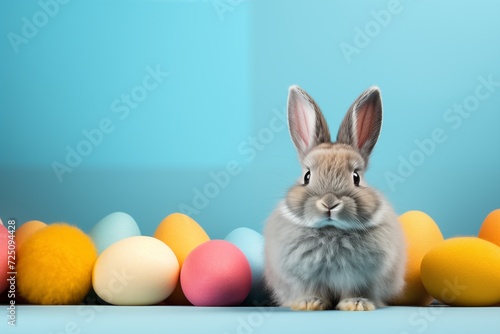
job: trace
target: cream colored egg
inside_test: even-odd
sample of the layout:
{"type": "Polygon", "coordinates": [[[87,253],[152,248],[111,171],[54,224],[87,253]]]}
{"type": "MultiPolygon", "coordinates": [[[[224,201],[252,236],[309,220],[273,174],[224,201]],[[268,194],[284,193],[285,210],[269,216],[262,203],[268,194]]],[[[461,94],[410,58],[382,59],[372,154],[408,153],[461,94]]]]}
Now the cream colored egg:
{"type": "Polygon", "coordinates": [[[179,263],[173,251],[163,242],[155,238],[146,236],[135,236],[120,240],[103,251],[98,258],[94,266],[92,278],[93,287],[98,296],[108,303],[116,305],[151,305],[159,303],[168,297],[174,289],[179,279],[179,263]]]}

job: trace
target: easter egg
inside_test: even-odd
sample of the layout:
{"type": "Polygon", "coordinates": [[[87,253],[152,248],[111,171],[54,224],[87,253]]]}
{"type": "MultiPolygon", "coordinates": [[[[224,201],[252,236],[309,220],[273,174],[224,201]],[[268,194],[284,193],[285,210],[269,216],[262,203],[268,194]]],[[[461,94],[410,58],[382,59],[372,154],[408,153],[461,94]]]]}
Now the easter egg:
{"type": "Polygon", "coordinates": [[[92,277],[94,291],[105,302],[116,305],[152,305],[161,302],[171,294],[177,284],[179,275],[179,266],[176,256],[169,247],[159,240],[148,236],[135,236],[120,240],[107,248],[100,254],[94,266],[92,277]]]}
{"type": "Polygon", "coordinates": [[[16,245],[17,249],[21,249],[19,248],[24,244],[25,240],[29,238],[32,234],[41,229],[46,227],[48,225],[38,220],[33,220],[24,223],[17,229],[15,234],[16,238],[16,245]]]}
{"type": "Polygon", "coordinates": [[[233,244],[224,240],[212,240],[204,243],[194,249],[187,257],[181,270],[180,280],[183,291],[188,300],[195,306],[229,306],[240,305],[245,299],[250,291],[252,280],[252,274],[249,262],[241,250],[233,244]]]}
{"type": "Polygon", "coordinates": [[[424,286],[435,298],[446,304],[454,306],[491,306],[500,303],[500,247],[488,241],[474,237],[459,237],[446,240],[432,248],[423,258],[421,266],[421,275],[424,286]]]}
{"type": "Polygon", "coordinates": [[[257,302],[259,303],[268,299],[268,298],[265,292],[264,281],[263,277],[265,264],[264,251],[264,237],[259,233],[251,229],[244,227],[240,227],[230,232],[225,238],[225,240],[231,242],[241,250],[245,255],[250,265],[252,274],[252,284],[250,292],[243,304],[248,305],[253,305],[257,302]]]}
{"type": "Polygon", "coordinates": [[[210,240],[209,237],[199,224],[187,215],[180,213],[173,213],[165,218],[159,225],[154,233],[154,237],[162,241],[170,247],[177,257],[180,265],[182,266],[186,258],[191,251],[199,245],[210,240]]]}
{"type": "Polygon", "coordinates": [[[9,254],[8,250],[9,242],[9,235],[8,231],[6,227],[0,224],[0,294],[6,289],[9,284],[7,280],[9,276],[6,274],[11,271],[8,267],[8,260],[9,254]]]}
{"type": "MultiPolygon", "coordinates": [[[[194,249],[201,244],[210,240],[209,236],[197,222],[185,214],[179,213],[173,213],[166,217],[159,225],[154,233],[154,237],[164,242],[173,251],[177,258],[181,269],[186,258],[190,253],[194,249]]],[[[180,285],[178,285],[167,301],[167,304],[182,305],[189,305],[190,303],[185,296],[180,285]]]]}
{"type": "Polygon", "coordinates": [[[118,241],[128,237],[141,235],[140,229],[134,219],[128,214],[121,212],[114,212],[101,219],[92,229],[89,234],[93,240],[98,250],[99,254],[112,244],[118,241]]]}
{"type": "Polygon", "coordinates": [[[35,304],[51,305],[66,304],[79,304],[91,288],[91,281],[92,269],[97,256],[97,252],[91,238],[75,226],[62,223],[49,225],[32,234],[24,243],[17,253],[17,283],[19,294],[29,302],[35,304]]]}
{"type": "Polygon", "coordinates": [[[443,236],[438,226],[430,216],[423,212],[419,211],[408,211],[400,216],[399,220],[405,236],[406,244],[407,259],[405,273],[405,287],[398,297],[393,300],[391,304],[396,305],[419,306],[425,306],[430,304],[434,299],[426,290],[421,280],[420,269],[422,259],[427,252],[444,240],[443,236]]]}
{"type": "Polygon", "coordinates": [[[491,242],[500,247],[500,208],[491,212],[485,219],[480,229],[478,236],[483,239],[491,242]]]}

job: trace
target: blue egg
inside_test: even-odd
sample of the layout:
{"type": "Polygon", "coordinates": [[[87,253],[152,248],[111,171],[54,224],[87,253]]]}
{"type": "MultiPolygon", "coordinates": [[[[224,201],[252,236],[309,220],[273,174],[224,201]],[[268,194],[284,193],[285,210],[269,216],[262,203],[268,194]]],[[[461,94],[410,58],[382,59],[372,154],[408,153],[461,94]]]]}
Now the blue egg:
{"type": "Polygon", "coordinates": [[[134,219],[128,214],[121,212],[115,212],[103,218],[93,227],[89,234],[96,246],[99,254],[108,247],[116,242],[128,237],[141,235],[140,229],[134,219]]]}
{"type": "Polygon", "coordinates": [[[265,292],[264,283],[263,279],[265,262],[264,253],[264,237],[259,233],[251,229],[243,227],[240,227],[229,233],[225,238],[225,240],[230,242],[237,246],[245,255],[250,265],[252,273],[252,286],[249,295],[243,304],[250,305],[257,305],[267,301],[268,298],[265,292]]]}

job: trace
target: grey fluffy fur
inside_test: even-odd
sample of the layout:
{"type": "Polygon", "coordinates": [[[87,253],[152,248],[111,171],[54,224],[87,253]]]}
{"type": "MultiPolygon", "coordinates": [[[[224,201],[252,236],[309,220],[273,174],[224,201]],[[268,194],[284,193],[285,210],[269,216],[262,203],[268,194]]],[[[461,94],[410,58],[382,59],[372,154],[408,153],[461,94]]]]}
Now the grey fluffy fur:
{"type": "Polygon", "coordinates": [[[385,305],[402,290],[404,282],[405,252],[404,237],[396,215],[387,200],[378,192],[366,184],[364,176],[370,154],[378,138],[382,120],[382,106],[379,88],[373,86],[361,94],[348,111],[339,130],[336,143],[331,143],[327,124],[318,106],[306,92],[296,86],[292,86],[289,91],[288,108],[289,126],[292,139],[297,149],[304,173],[299,181],[294,185],[269,218],[265,230],[265,281],[277,305],[299,310],[319,310],[333,308],[344,310],[371,310],[385,305]],[[304,174],[310,173],[309,183],[305,185],[304,174]],[[359,186],[354,183],[355,172],[359,177],[359,186]]]}

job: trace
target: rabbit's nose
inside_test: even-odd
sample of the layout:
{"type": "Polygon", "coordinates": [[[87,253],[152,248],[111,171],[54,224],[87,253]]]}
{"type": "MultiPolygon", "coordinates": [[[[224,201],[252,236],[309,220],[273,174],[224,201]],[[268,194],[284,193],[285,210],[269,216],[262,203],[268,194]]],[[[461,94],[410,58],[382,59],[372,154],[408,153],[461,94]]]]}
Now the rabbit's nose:
{"type": "Polygon", "coordinates": [[[323,207],[329,211],[333,210],[335,208],[341,204],[340,201],[337,201],[337,202],[330,205],[327,205],[327,204],[323,202],[324,203],[321,203],[323,207]]]}
{"type": "Polygon", "coordinates": [[[324,196],[319,200],[316,203],[319,210],[330,212],[336,208],[338,208],[342,203],[342,201],[332,194],[328,194],[324,196]]]}

